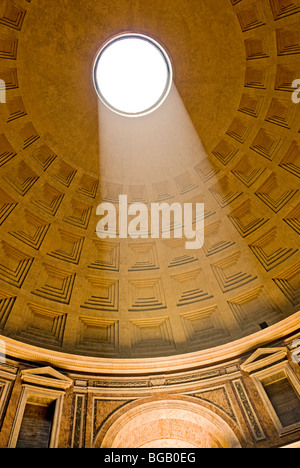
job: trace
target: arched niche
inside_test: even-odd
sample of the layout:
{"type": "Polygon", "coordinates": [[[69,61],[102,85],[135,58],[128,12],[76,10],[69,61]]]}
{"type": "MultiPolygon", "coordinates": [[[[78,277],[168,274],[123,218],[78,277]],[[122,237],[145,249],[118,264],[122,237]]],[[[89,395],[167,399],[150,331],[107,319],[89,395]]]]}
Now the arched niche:
{"type": "Polygon", "coordinates": [[[94,448],[242,448],[239,438],[228,422],[215,412],[199,403],[188,397],[179,398],[175,397],[165,399],[140,402],[127,405],[110,417],[97,433],[94,443],[94,448]]]}

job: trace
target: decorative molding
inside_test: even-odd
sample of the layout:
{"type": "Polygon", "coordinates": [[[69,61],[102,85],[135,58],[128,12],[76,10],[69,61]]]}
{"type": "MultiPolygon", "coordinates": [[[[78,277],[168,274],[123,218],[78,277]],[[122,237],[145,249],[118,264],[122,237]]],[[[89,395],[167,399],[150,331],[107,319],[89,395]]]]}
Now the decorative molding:
{"type": "Polygon", "coordinates": [[[170,276],[173,280],[175,294],[176,294],[177,307],[182,307],[194,304],[208,300],[213,298],[213,296],[201,288],[201,284],[207,284],[203,279],[203,273],[200,267],[193,270],[170,276]]]}
{"type": "Polygon", "coordinates": [[[0,136],[0,167],[3,166],[16,156],[17,153],[14,150],[8,140],[4,134],[3,134],[1,135],[0,136]]]}
{"type": "Polygon", "coordinates": [[[162,282],[161,278],[156,277],[154,278],[147,278],[133,279],[129,278],[129,302],[130,306],[129,308],[129,312],[143,312],[166,309],[166,304],[162,282]]]}
{"type": "Polygon", "coordinates": [[[6,36],[7,35],[0,34],[0,59],[16,60],[17,58],[18,43],[18,39],[12,39],[6,36]]]}
{"type": "Polygon", "coordinates": [[[34,214],[25,208],[23,218],[20,218],[24,221],[20,223],[20,228],[16,231],[11,231],[10,234],[11,235],[23,243],[36,250],[39,250],[47,234],[50,227],[50,224],[45,221],[34,214]]]}
{"type": "Polygon", "coordinates": [[[287,64],[278,64],[277,66],[276,79],[275,86],[275,90],[282,91],[291,92],[295,89],[291,86],[295,79],[295,76],[297,76],[297,68],[294,63],[286,65],[287,64]]]}
{"type": "Polygon", "coordinates": [[[270,105],[267,115],[265,119],[267,121],[290,130],[296,115],[296,107],[291,100],[286,100],[275,98],[273,98],[270,105]]]}
{"type": "Polygon", "coordinates": [[[7,321],[13,308],[17,298],[17,296],[15,296],[2,290],[0,290],[0,328],[2,331],[5,327],[7,321]]]}
{"type": "Polygon", "coordinates": [[[0,246],[1,252],[0,259],[0,280],[1,280],[18,288],[21,288],[28,274],[34,260],[34,258],[17,249],[13,246],[4,241],[1,241],[0,246]]]}
{"type": "Polygon", "coordinates": [[[173,195],[171,188],[170,190],[170,185],[168,179],[164,181],[152,184],[153,189],[155,196],[155,202],[157,203],[165,201],[174,197],[174,193],[173,195]]]}
{"type": "Polygon", "coordinates": [[[207,159],[205,159],[199,162],[194,168],[196,172],[201,178],[204,182],[208,182],[211,178],[215,177],[220,171],[220,169],[211,161],[207,159]]]}
{"type": "Polygon", "coordinates": [[[61,247],[54,250],[47,254],[54,258],[56,258],[62,261],[78,265],[80,260],[81,255],[85,239],[84,237],[77,235],[59,228],[58,231],[60,238],[60,242],[57,242],[57,247],[61,247]]]}
{"type": "Polygon", "coordinates": [[[64,161],[60,161],[59,166],[56,173],[51,176],[57,181],[63,185],[69,188],[77,172],[78,171],[65,162],[64,161]]]}
{"type": "Polygon", "coordinates": [[[156,358],[138,359],[110,359],[74,355],[41,348],[20,342],[4,336],[1,337],[5,344],[7,352],[11,357],[37,362],[51,362],[51,365],[61,369],[77,372],[112,375],[116,376],[133,375],[144,375],[147,373],[155,375],[158,368],[161,373],[183,372],[208,365],[212,366],[222,361],[235,359],[260,347],[265,346],[266,343],[282,339],[282,337],[299,331],[300,311],[268,328],[257,333],[242,338],[233,342],[227,343],[215,348],[213,353],[208,349],[188,354],[156,358]]]}
{"type": "Polygon", "coordinates": [[[46,171],[55,160],[57,156],[51,149],[47,144],[44,144],[30,155],[37,161],[44,171],[46,171]]]}
{"type": "Polygon", "coordinates": [[[130,257],[131,258],[130,263],[131,263],[127,271],[133,272],[144,271],[157,270],[159,269],[158,254],[157,256],[156,244],[153,242],[141,243],[137,242],[135,243],[129,243],[128,245],[131,254],[130,257]]]}
{"type": "Polygon", "coordinates": [[[96,239],[98,240],[92,240],[95,247],[95,254],[91,257],[95,259],[87,268],[98,270],[109,271],[113,271],[118,272],[120,268],[120,244],[116,242],[105,241],[96,239]]]}
{"type": "Polygon", "coordinates": [[[227,415],[230,419],[234,421],[235,424],[238,423],[238,419],[234,409],[234,407],[226,385],[214,387],[193,394],[192,396],[197,399],[208,403],[212,405],[217,409],[220,410],[227,415]]]}
{"type": "Polygon", "coordinates": [[[295,141],[293,141],[291,145],[282,160],[280,161],[279,166],[295,176],[299,178],[300,178],[300,148],[299,144],[295,141]]]}
{"type": "Polygon", "coordinates": [[[8,123],[18,119],[27,115],[27,114],[23,101],[22,97],[18,96],[7,99],[6,105],[7,109],[8,117],[7,121],[8,123]]]}
{"type": "Polygon", "coordinates": [[[242,32],[246,32],[253,29],[266,25],[266,20],[264,14],[261,4],[255,3],[257,2],[251,3],[241,7],[237,12],[237,17],[239,21],[242,32]]]}
{"type": "Polygon", "coordinates": [[[105,182],[107,181],[101,181],[100,191],[101,195],[101,198],[103,202],[108,202],[118,204],[119,202],[119,196],[123,194],[124,192],[123,185],[115,183],[105,182]]]}
{"type": "Polygon", "coordinates": [[[254,96],[247,94],[243,94],[239,105],[238,111],[248,115],[255,118],[258,118],[260,114],[264,101],[264,96],[254,96]]]}
{"type": "Polygon", "coordinates": [[[86,399],[85,395],[76,394],[74,397],[75,400],[74,405],[73,422],[74,420],[73,426],[72,437],[71,448],[77,449],[84,448],[84,421],[86,409],[86,399]]]}
{"type": "Polygon", "coordinates": [[[238,152],[238,149],[236,148],[225,140],[224,139],[219,142],[217,146],[213,149],[212,154],[225,166],[233,159],[238,152]]]}
{"type": "Polygon", "coordinates": [[[300,284],[299,280],[300,276],[300,262],[296,263],[281,273],[277,274],[273,280],[277,286],[287,298],[296,309],[300,306],[300,284]]]}
{"type": "Polygon", "coordinates": [[[286,28],[280,28],[276,30],[277,52],[278,56],[292,55],[300,53],[300,41],[299,24],[294,24],[286,28]]]}
{"type": "Polygon", "coordinates": [[[283,142],[281,138],[276,135],[268,130],[261,128],[258,133],[250,147],[251,150],[271,161],[275,158],[283,142]]]}
{"type": "Polygon", "coordinates": [[[297,189],[286,187],[286,185],[281,179],[279,182],[279,177],[275,173],[271,173],[265,182],[258,189],[254,194],[261,199],[273,212],[277,213],[298,193],[297,189]]]}
{"type": "Polygon", "coordinates": [[[217,306],[215,305],[204,309],[184,313],[180,315],[183,328],[189,347],[198,350],[214,343],[214,347],[231,339],[229,333],[221,317],[217,306]]]}
{"type": "Polygon", "coordinates": [[[10,90],[14,90],[19,88],[18,75],[17,69],[15,68],[6,68],[1,66],[3,65],[0,65],[0,77],[4,82],[6,91],[10,90]]]}
{"type": "Polygon", "coordinates": [[[79,316],[79,328],[76,346],[76,351],[88,354],[114,357],[118,355],[119,349],[119,320],[89,316],[79,316]]]}
{"type": "Polygon", "coordinates": [[[174,178],[176,184],[178,188],[180,195],[183,195],[197,188],[198,187],[195,183],[194,185],[193,179],[189,172],[186,172],[174,178]]]}
{"type": "Polygon", "coordinates": [[[63,341],[67,317],[66,313],[51,309],[42,305],[31,303],[27,304],[29,315],[24,320],[21,328],[18,332],[18,336],[23,339],[32,343],[39,344],[42,346],[46,345],[52,347],[61,348],[63,341]]]}
{"type": "Polygon", "coordinates": [[[0,24],[19,31],[22,29],[23,22],[26,14],[26,10],[22,8],[16,3],[12,0],[8,1],[9,0],[4,0],[1,6],[0,11],[0,24]]]}
{"type": "Polygon", "coordinates": [[[255,351],[242,365],[241,363],[241,369],[245,372],[252,375],[260,371],[278,363],[282,362],[287,360],[287,347],[275,347],[273,348],[260,348],[255,351]]]}
{"type": "Polygon", "coordinates": [[[110,278],[106,278],[102,276],[92,276],[90,275],[86,277],[89,284],[89,288],[88,297],[81,306],[81,308],[95,310],[100,310],[104,311],[117,312],[119,308],[119,283],[118,279],[110,278]]]}
{"type": "Polygon", "coordinates": [[[14,169],[9,171],[3,178],[18,194],[24,197],[27,193],[33,186],[37,182],[39,178],[35,172],[23,161],[20,161],[14,169]]]}
{"type": "Polygon", "coordinates": [[[249,188],[259,179],[266,169],[263,165],[263,161],[260,165],[260,163],[255,156],[254,158],[251,154],[245,154],[240,160],[237,165],[233,168],[231,172],[245,185],[249,188]]]}
{"type": "Polygon", "coordinates": [[[35,199],[32,200],[32,203],[42,211],[47,214],[51,216],[55,216],[61,204],[64,197],[63,193],[57,190],[52,186],[47,183],[45,183],[40,189],[38,194],[35,195],[35,199]]]}
{"type": "Polygon", "coordinates": [[[133,204],[138,203],[146,204],[148,203],[147,198],[147,193],[146,186],[144,185],[130,185],[129,188],[129,197],[128,195],[129,204],[133,204]]]}
{"type": "Polygon", "coordinates": [[[174,340],[169,317],[161,317],[155,318],[154,317],[147,319],[138,319],[130,320],[132,330],[131,339],[132,337],[131,349],[133,354],[148,356],[167,354],[176,351],[176,346],[174,340]]]}
{"type": "Polygon", "coordinates": [[[300,234],[300,203],[298,203],[288,214],[284,219],[285,222],[298,234],[300,234]]]}
{"type": "Polygon", "coordinates": [[[37,288],[31,293],[37,296],[56,302],[64,304],[70,304],[71,298],[73,291],[76,274],[71,272],[68,270],[63,270],[53,265],[43,263],[45,274],[41,274],[39,280],[43,284],[37,288]]]}
{"type": "Polygon", "coordinates": [[[198,257],[196,257],[194,253],[186,251],[185,245],[185,241],[182,239],[171,239],[169,240],[165,240],[164,243],[167,260],[168,268],[173,268],[178,267],[192,263],[198,262],[198,257]]]}
{"type": "Polygon", "coordinates": [[[77,192],[82,195],[90,198],[95,199],[97,194],[99,184],[99,180],[84,174],[81,179],[80,183],[77,189],[77,192]]]}
{"type": "Polygon", "coordinates": [[[19,204],[14,200],[5,192],[0,187],[0,224],[1,226],[4,222],[13,211],[16,207],[19,204]]]}
{"type": "Polygon", "coordinates": [[[246,59],[248,60],[252,60],[268,58],[270,56],[269,53],[269,44],[265,36],[261,35],[255,35],[245,40],[246,59]]]}
{"type": "Polygon", "coordinates": [[[260,328],[260,324],[265,323],[269,326],[283,318],[283,314],[279,308],[273,304],[266,292],[264,286],[261,285],[257,287],[229,300],[228,299],[228,304],[237,322],[242,330],[248,329],[253,330],[253,327],[256,331],[260,328]]]}
{"type": "Polygon", "coordinates": [[[65,222],[71,225],[82,229],[87,230],[91,216],[92,211],[92,207],[81,202],[77,200],[73,199],[70,204],[66,215],[63,220],[65,222]]]}
{"type": "Polygon", "coordinates": [[[239,379],[232,382],[235,389],[242,408],[247,419],[252,433],[256,441],[261,441],[266,439],[264,432],[254,409],[252,404],[248,396],[244,385],[241,379],[239,379]]]}
{"type": "Polygon", "coordinates": [[[250,125],[246,122],[239,118],[235,118],[227,131],[227,135],[239,142],[240,144],[244,144],[246,141],[252,129],[252,125],[250,125]]]}
{"type": "MultiPolygon", "coordinates": [[[[224,238],[226,230],[221,228],[223,227],[221,220],[208,225],[206,223],[205,230],[205,240],[204,244],[203,249],[205,253],[206,257],[210,257],[226,250],[235,245],[235,242],[229,240],[224,238]]],[[[226,235],[227,238],[227,232],[226,235]]]]}
{"type": "Polygon", "coordinates": [[[260,89],[266,89],[267,85],[268,71],[265,67],[261,67],[249,66],[246,69],[245,81],[244,86],[249,88],[260,89]]]}
{"type": "Polygon", "coordinates": [[[73,384],[74,381],[49,366],[47,367],[40,368],[21,371],[21,379],[24,383],[48,388],[68,390],[73,384]]]}
{"type": "Polygon", "coordinates": [[[221,289],[224,294],[249,284],[258,278],[250,273],[243,272],[245,267],[245,263],[241,257],[241,252],[238,251],[223,259],[211,265],[214,274],[221,289]]]}
{"type": "Polygon", "coordinates": [[[226,175],[219,180],[219,182],[212,186],[210,190],[218,202],[221,207],[224,208],[231,204],[244,194],[237,186],[236,180],[233,181],[226,175]]]}
{"type": "Polygon", "coordinates": [[[275,21],[290,15],[292,15],[300,12],[300,9],[299,0],[288,0],[290,1],[282,0],[269,0],[274,19],[275,21]]]}
{"type": "Polygon", "coordinates": [[[268,272],[275,268],[298,252],[299,250],[292,247],[286,247],[282,246],[282,241],[279,235],[277,226],[276,225],[257,239],[251,242],[249,246],[251,250],[257,258],[267,272],[268,272]]]}
{"type": "Polygon", "coordinates": [[[23,126],[19,131],[19,135],[23,144],[23,149],[26,149],[38,140],[39,140],[40,136],[32,123],[33,122],[29,122],[23,126]]]}

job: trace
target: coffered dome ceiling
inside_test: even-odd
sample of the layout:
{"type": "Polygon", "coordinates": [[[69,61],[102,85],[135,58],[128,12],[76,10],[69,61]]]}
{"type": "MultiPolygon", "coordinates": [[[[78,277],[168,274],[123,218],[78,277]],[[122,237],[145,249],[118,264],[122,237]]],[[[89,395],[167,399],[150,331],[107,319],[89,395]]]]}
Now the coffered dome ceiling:
{"type": "MultiPolygon", "coordinates": [[[[1,334],[22,342],[72,354],[112,358],[156,357],[188,353],[221,345],[258,332],[300,310],[300,261],[299,244],[300,222],[299,184],[300,164],[300,106],[292,102],[292,82],[300,77],[300,0],[84,0],[49,1],[45,0],[3,0],[0,7],[0,77],[7,83],[7,101],[0,105],[0,326],[1,334]],[[184,154],[169,155],[164,159],[139,153],[138,172],[127,154],[118,162],[118,137],[120,118],[100,114],[92,79],[93,61],[100,46],[109,38],[125,30],[148,34],[163,44],[172,58],[176,89],[203,149],[193,154],[193,141],[184,154]],[[202,250],[186,251],[182,240],[100,240],[96,235],[96,208],[102,200],[116,203],[120,194],[128,194],[129,200],[150,204],[154,201],[205,202],[205,244],[202,250]],[[113,150],[107,151],[107,140],[116,142],[113,150]]],[[[174,124],[181,126],[181,121],[166,103],[165,109],[143,121],[143,133],[149,122],[155,137],[160,117],[175,139],[174,124]]],[[[141,136],[141,124],[123,121],[124,129],[128,125],[138,141],[141,136]]],[[[177,139],[185,142],[187,137],[178,132],[177,139]]]]}

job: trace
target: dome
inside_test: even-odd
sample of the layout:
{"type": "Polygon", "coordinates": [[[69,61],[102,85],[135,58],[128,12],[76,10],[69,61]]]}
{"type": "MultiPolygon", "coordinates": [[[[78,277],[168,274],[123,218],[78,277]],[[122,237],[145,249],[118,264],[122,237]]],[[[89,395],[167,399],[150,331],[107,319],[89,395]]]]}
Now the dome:
{"type": "Polygon", "coordinates": [[[18,342],[72,355],[114,359],[158,358],[197,352],[234,342],[278,323],[300,311],[300,261],[299,244],[300,222],[299,180],[300,162],[300,108],[292,98],[299,68],[299,22],[297,2],[229,0],[150,1],[102,0],[52,2],[29,0],[29,3],[4,1],[0,11],[0,77],[6,84],[6,102],[0,105],[0,236],[0,334],[18,342]],[[152,36],[168,52],[174,71],[174,82],[168,99],[153,113],[140,119],[128,119],[113,113],[100,103],[93,84],[93,64],[99,50],[111,37],[128,32],[152,36]],[[139,203],[149,207],[154,203],[204,203],[205,237],[203,249],[187,250],[182,239],[127,238],[101,239],[97,234],[97,208],[101,202],[111,203],[119,211],[119,198],[127,195],[129,205],[139,203]]]}

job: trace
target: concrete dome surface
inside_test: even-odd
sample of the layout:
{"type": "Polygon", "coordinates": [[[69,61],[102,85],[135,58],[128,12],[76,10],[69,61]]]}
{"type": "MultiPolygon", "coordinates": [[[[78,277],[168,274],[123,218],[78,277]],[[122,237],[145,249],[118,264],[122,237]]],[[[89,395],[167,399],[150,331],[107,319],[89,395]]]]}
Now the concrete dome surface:
{"type": "Polygon", "coordinates": [[[0,10],[0,77],[6,84],[6,103],[0,105],[0,333],[16,341],[59,352],[101,358],[147,358],[173,356],[200,351],[236,341],[278,323],[300,311],[300,261],[299,244],[300,222],[299,182],[300,166],[300,107],[292,99],[300,61],[298,1],[174,0],[169,2],[114,0],[18,1],[4,0],[0,10]],[[127,121],[101,108],[93,86],[93,62],[100,47],[111,37],[127,31],[149,35],[164,46],[171,58],[174,69],[174,90],[162,109],[141,121],[127,121]],[[125,193],[130,203],[205,203],[205,243],[201,250],[186,250],[181,239],[98,239],[96,209],[101,201],[109,201],[118,208],[118,196],[125,193]]]}

